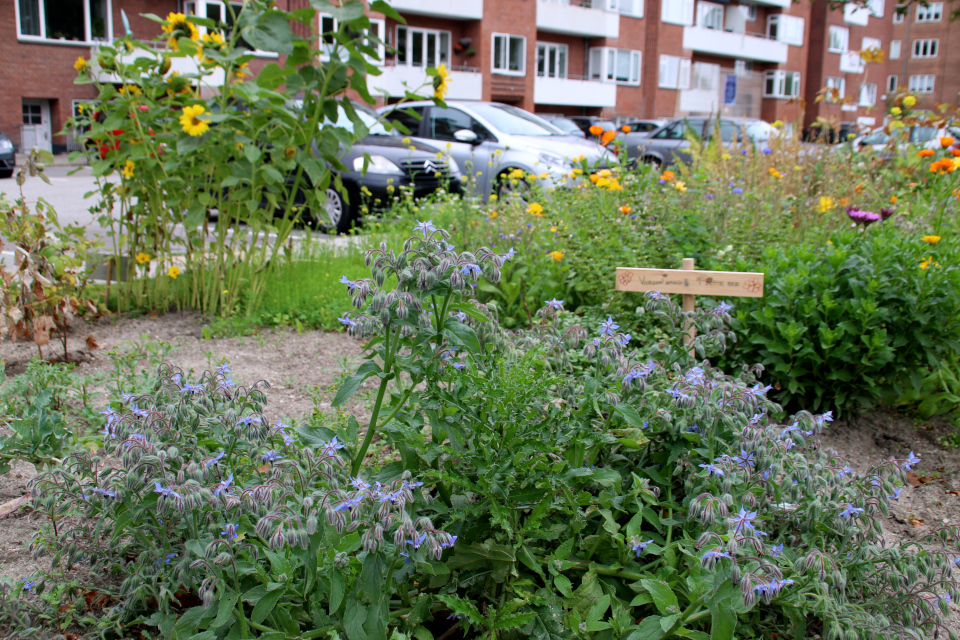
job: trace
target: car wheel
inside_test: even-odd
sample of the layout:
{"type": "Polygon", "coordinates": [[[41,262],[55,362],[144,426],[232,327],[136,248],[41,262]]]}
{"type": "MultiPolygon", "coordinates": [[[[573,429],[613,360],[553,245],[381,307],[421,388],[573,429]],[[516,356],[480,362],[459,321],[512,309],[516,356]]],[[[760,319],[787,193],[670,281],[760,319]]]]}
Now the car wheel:
{"type": "Polygon", "coordinates": [[[530,190],[530,185],[525,178],[509,178],[512,169],[500,173],[497,178],[496,189],[496,193],[498,200],[502,200],[513,197],[526,201],[530,190]]]}
{"type": "Polygon", "coordinates": [[[340,192],[333,188],[326,189],[326,201],[323,206],[324,212],[323,220],[318,221],[335,229],[337,234],[345,233],[349,231],[353,222],[353,208],[346,200],[340,192]]]}
{"type": "Polygon", "coordinates": [[[660,168],[663,164],[662,160],[655,156],[648,156],[643,158],[644,162],[651,165],[655,168],[660,168]]]}

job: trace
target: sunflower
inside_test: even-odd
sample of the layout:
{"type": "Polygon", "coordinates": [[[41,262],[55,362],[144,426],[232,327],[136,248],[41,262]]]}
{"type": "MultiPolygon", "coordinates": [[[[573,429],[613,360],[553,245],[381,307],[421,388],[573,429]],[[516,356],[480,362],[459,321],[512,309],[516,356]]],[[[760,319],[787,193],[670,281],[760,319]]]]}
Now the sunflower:
{"type": "Polygon", "coordinates": [[[198,55],[200,63],[206,66],[214,65],[214,61],[206,57],[206,52],[211,51],[222,53],[226,45],[224,38],[220,33],[214,32],[203,34],[198,55]]]}
{"type": "Polygon", "coordinates": [[[82,57],[78,57],[73,65],[77,72],[81,73],[87,68],[87,64],[86,59],[82,57]]]}
{"type": "Polygon", "coordinates": [[[183,272],[177,266],[173,266],[168,269],[167,274],[169,276],[173,279],[175,279],[183,272]]]}
{"type": "Polygon", "coordinates": [[[186,16],[181,13],[169,13],[166,22],[163,26],[163,30],[168,36],[167,46],[176,52],[178,48],[177,42],[179,38],[186,37],[195,42],[199,41],[200,35],[196,26],[188,21],[186,16]]]}
{"type": "Polygon", "coordinates": [[[128,159],[126,162],[124,167],[121,173],[122,173],[123,177],[128,178],[132,178],[134,175],[135,165],[133,161],[128,159]]]}
{"type": "Polygon", "coordinates": [[[180,123],[184,132],[191,136],[202,136],[209,128],[209,121],[199,119],[199,116],[205,112],[204,106],[200,105],[190,105],[182,108],[182,114],[180,118],[180,123]]]}
{"type": "Polygon", "coordinates": [[[564,252],[558,250],[554,250],[547,254],[552,261],[560,262],[565,256],[564,252]]]}
{"type": "Polygon", "coordinates": [[[526,211],[531,214],[539,217],[542,216],[542,211],[543,213],[544,207],[540,203],[534,202],[529,205],[526,211]]]}
{"type": "Polygon", "coordinates": [[[922,241],[926,242],[930,244],[934,244],[940,241],[941,237],[937,235],[927,235],[922,237],[922,241]]]}
{"type": "Polygon", "coordinates": [[[141,265],[145,264],[150,261],[150,256],[143,252],[139,252],[135,257],[136,262],[141,265]]]}
{"type": "Polygon", "coordinates": [[[436,69],[436,74],[433,79],[434,93],[434,97],[440,100],[444,100],[449,90],[449,84],[451,81],[451,75],[445,64],[441,64],[436,69]]]}

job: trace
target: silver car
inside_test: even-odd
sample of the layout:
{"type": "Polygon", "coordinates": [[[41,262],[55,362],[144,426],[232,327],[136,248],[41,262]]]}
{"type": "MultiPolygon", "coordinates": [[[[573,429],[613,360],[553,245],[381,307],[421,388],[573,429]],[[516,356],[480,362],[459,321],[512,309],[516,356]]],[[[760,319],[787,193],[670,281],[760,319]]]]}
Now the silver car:
{"type": "Polygon", "coordinates": [[[518,170],[539,176],[538,183],[549,188],[574,185],[579,179],[571,176],[574,163],[585,161],[589,167],[607,167],[617,162],[616,156],[593,141],[569,136],[537,116],[514,106],[491,102],[472,102],[448,101],[445,109],[427,101],[403,104],[400,108],[389,106],[379,109],[388,121],[401,123],[410,132],[410,136],[442,148],[452,156],[470,179],[470,190],[484,199],[493,191],[502,196],[513,190],[525,190],[528,185],[524,180],[512,180],[507,177],[518,170]]]}

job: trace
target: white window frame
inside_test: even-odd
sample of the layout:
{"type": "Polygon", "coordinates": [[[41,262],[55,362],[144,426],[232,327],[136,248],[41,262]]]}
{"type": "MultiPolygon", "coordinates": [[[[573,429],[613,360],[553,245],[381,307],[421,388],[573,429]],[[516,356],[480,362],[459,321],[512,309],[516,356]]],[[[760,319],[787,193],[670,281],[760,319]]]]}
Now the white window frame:
{"type": "Polygon", "coordinates": [[[757,16],[757,5],[739,5],[739,8],[744,17],[744,21],[756,22],[757,16]]]}
{"type": "Polygon", "coordinates": [[[492,38],[491,73],[499,75],[522,76],[526,75],[526,66],[525,62],[526,54],[526,37],[512,34],[502,33],[493,33],[492,38]],[[509,59],[511,48],[511,41],[516,39],[522,42],[522,53],[519,70],[513,70],[509,69],[510,63],[509,59]],[[497,40],[500,40],[503,48],[501,55],[506,62],[507,66],[505,69],[496,67],[496,53],[499,45],[497,40]]]}
{"type": "MultiPolygon", "coordinates": [[[[319,13],[317,17],[318,23],[321,54],[321,60],[329,60],[329,56],[334,46],[323,42],[323,34],[332,31],[337,31],[339,27],[339,22],[336,18],[329,14],[323,13],[319,13]],[[322,23],[326,20],[332,21],[332,29],[325,29],[322,23]]],[[[377,55],[377,59],[368,59],[368,61],[377,66],[383,66],[385,57],[386,21],[382,19],[375,19],[371,18],[369,21],[371,25],[371,30],[375,32],[375,36],[379,41],[376,45],[377,55]]],[[[369,41],[365,44],[370,44],[369,41]]]]}
{"type": "Polygon", "coordinates": [[[859,106],[864,107],[872,107],[876,105],[877,95],[877,85],[873,83],[864,83],[860,85],[859,102],[859,106]]]}
{"type": "Polygon", "coordinates": [[[885,0],[867,0],[867,6],[870,11],[870,15],[877,18],[883,18],[884,14],[885,6],[885,0]]]}
{"type": "Polygon", "coordinates": [[[425,69],[431,66],[437,67],[442,64],[450,65],[452,60],[453,41],[451,32],[444,30],[429,29],[406,25],[397,25],[395,32],[395,40],[393,44],[395,50],[400,50],[401,29],[405,40],[406,61],[400,62],[398,53],[396,64],[400,66],[425,69]],[[415,34],[420,34],[424,42],[423,50],[424,54],[422,64],[414,64],[412,58],[412,40],[415,34]],[[434,65],[430,65],[426,54],[426,46],[427,38],[432,35],[435,39],[434,65]],[[446,60],[443,59],[443,47],[444,35],[447,43],[446,60]]]}
{"type": "Polygon", "coordinates": [[[591,80],[597,80],[608,83],[631,86],[639,86],[641,82],[642,58],[642,52],[637,50],[623,49],[608,47],[595,47],[589,49],[589,76],[591,80]],[[616,74],[618,58],[623,55],[629,56],[630,72],[630,79],[625,81],[617,79],[616,74]]]}
{"type": "Polygon", "coordinates": [[[770,70],[765,72],[763,90],[763,97],[781,99],[792,99],[800,96],[800,86],[801,76],[800,72],[781,70],[770,70]],[[775,84],[775,91],[771,92],[767,91],[767,86],[770,79],[773,79],[775,84]],[[788,75],[791,76],[792,92],[787,94],[786,88],[788,75]]]}
{"type": "Polygon", "coordinates": [[[903,5],[896,5],[893,12],[892,20],[893,24],[900,24],[904,22],[905,17],[908,13],[901,13],[897,10],[903,5]]]}
{"type": "Polygon", "coordinates": [[[892,40],[890,46],[890,52],[889,57],[891,60],[895,60],[900,59],[901,53],[901,40],[892,40]]]}
{"type": "Polygon", "coordinates": [[[544,42],[537,42],[536,66],[536,70],[537,77],[562,78],[566,78],[568,73],[569,59],[569,48],[567,44],[544,42]],[[555,50],[555,59],[557,62],[557,72],[550,76],[547,63],[549,60],[548,56],[551,49],[555,50]],[[540,59],[541,49],[544,53],[545,67],[543,74],[540,70],[540,59]],[[563,54],[562,61],[563,59],[562,70],[560,67],[561,51],[563,54]]]}
{"type": "Polygon", "coordinates": [[[662,0],[661,5],[661,21],[666,23],[690,26],[694,25],[694,0],[662,0]]]}
{"type": "Polygon", "coordinates": [[[691,85],[691,59],[663,54],[660,54],[659,60],[658,87],[667,89],[684,90],[689,89],[691,85]]]}
{"type": "Polygon", "coordinates": [[[631,17],[640,18],[644,18],[645,0],[610,0],[610,10],[618,12],[622,15],[631,17]]]}
{"type": "Polygon", "coordinates": [[[935,74],[920,74],[918,75],[910,75],[908,81],[908,89],[911,93],[924,94],[931,94],[934,92],[935,80],[935,74]]]}
{"type": "Polygon", "coordinates": [[[717,92],[720,87],[720,65],[708,63],[697,62],[693,64],[693,70],[691,82],[691,89],[696,90],[717,92]]]}
{"type": "Polygon", "coordinates": [[[869,9],[852,4],[846,4],[844,7],[844,23],[853,24],[861,26],[867,26],[871,13],[869,9]]]}
{"type": "Polygon", "coordinates": [[[724,5],[702,0],[698,1],[696,7],[696,27],[722,31],[724,30],[724,5]]]}
{"type": "Polygon", "coordinates": [[[933,59],[938,56],[939,46],[939,39],[934,38],[932,39],[917,39],[913,41],[911,56],[914,59],[933,59]]]}
{"type": "Polygon", "coordinates": [[[824,100],[829,103],[837,103],[842,102],[845,97],[845,78],[828,76],[826,79],[826,89],[828,90],[824,95],[824,100]],[[837,98],[835,101],[832,97],[833,94],[832,89],[837,89],[837,98]]]}
{"type": "Polygon", "coordinates": [[[846,53],[849,49],[849,28],[833,25],[829,27],[828,36],[828,51],[834,53],[846,53]]]}
{"type": "Polygon", "coordinates": [[[84,21],[85,39],[81,41],[67,40],[46,37],[46,10],[44,6],[45,0],[37,0],[40,35],[21,34],[21,27],[20,4],[19,0],[12,0],[14,7],[15,26],[18,41],[63,45],[67,46],[86,47],[102,42],[113,42],[113,0],[104,0],[106,9],[105,32],[105,38],[96,40],[92,37],[92,28],[90,0],[82,0],[84,4],[84,21]]]}
{"type": "Polygon", "coordinates": [[[886,84],[886,88],[888,93],[894,93],[898,91],[899,85],[899,80],[897,75],[888,75],[886,84]]]}
{"type": "Polygon", "coordinates": [[[929,3],[927,7],[917,4],[915,21],[919,23],[940,22],[942,18],[943,6],[943,2],[937,2],[933,3],[929,3]]]}
{"type": "Polygon", "coordinates": [[[805,19],[801,17],[778,14],[773,14],[768,16],[767,21],[767,37],[784,43],[793,46],[804,46],[805,19]]]}

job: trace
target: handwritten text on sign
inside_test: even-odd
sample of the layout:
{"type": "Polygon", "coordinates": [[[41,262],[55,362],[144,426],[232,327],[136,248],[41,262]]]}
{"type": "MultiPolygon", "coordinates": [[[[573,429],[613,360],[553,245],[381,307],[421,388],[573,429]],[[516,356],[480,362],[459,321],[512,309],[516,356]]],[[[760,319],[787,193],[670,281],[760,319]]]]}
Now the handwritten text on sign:
{"type": "Polygon", "coordinates": [[[744,297],[762,297],[764,288],[764,274],[748,272],[728,272],[685,270],[627,268],[617,267],[616,290],[637,292],[658,291],[665,293],[744,297]]]}

